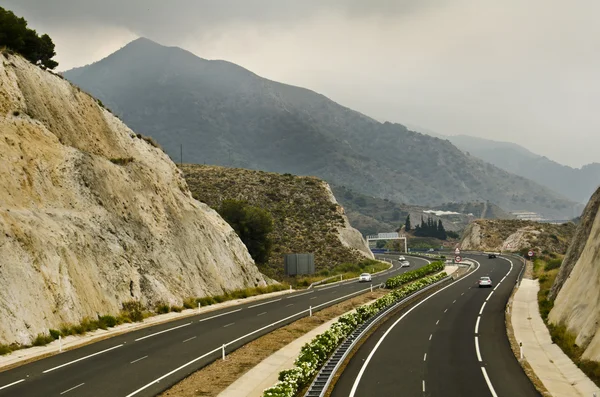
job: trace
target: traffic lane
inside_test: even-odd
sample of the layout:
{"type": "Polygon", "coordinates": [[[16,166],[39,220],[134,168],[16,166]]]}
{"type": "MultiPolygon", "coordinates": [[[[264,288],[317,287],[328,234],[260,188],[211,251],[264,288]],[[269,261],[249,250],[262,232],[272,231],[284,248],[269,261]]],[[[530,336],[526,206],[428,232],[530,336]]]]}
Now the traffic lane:
{"type": "MultiPolygon", "coordinates": [[[[468,288],[457,289],[448,293],[445,312],[433,336],[429,349],[429,357],[426,363],[426,375],[425,380],[427,387],[426,395],[436,396],[445,395],[453,397],[466,396],[487,396],[491,395],[489,388],[482,374],[475,344],[475,330],[478,314],[493,288],[479,288],[477,281],[479,277],[488,276],[493,280],[501,280],[510,269],[509,265],[479,261],[480,265],[479,271],[473,279],[467,284],[468,288]]],[[[418,317],[411,320],[418,321],[418,317]]]]}
{"type": "MultiPolygon", "coordinates": [[[[119,349],[118,357],[112,357],[116,353],[111,351],[111,356],[106,355],[99,355],[71,365],[77,365],[77,370],[83,377],[71,375],[70,383],[79,385],[78,381],[89,381],[85,374],[90,372],[87,368],[98,370],[99,362],[111,363],[111,360],[116,360],[125,363],[137,360],[134,357],[142,358],[142,360],[149,364],[160,357],[159,361],[162,368],[165,362],[170,362],[156,352],[161,352],[162,343],[166,341],[168,345],[178,340],[188,340],[196,339],[201,340],[205,343],[209,340],[219,344],[226,343],[234,339],[234,335],[227,335],[227,333],[219,332],[217,337],[207,337],[204,334],[201,339],[198,339],[198,334],[202,334],[193,325],[195,324],[194,317],[189,318],[164,325],[150,328],[140,331],[127,334],[119,338],[111,338],[112,345],[106,349],[114,348],[116,342],[121,342],[121,349],[119,349]],[[142,338],[146,344],[134,346],[131,338],[142,338]],[[150,357],[156,357],[152,360],[150,357]],[[130,342],[129,346],[126,342],[130,342]],[[153,352],[152,356],[149,354],[153,352]]],[[[364,284],[360,284],[356,282],[351,282],[344,287],[331,292],[326,296],[325,291],[303,292],[247,306],[245,309],[249,311],[243,313],[250,319],[246,327],[258,329],[267,325],[270,321],[282,316],[292,315],[299,312],[293,308],[285,309],[292,306],[302,306],[302,300],[297,304],[289,304],[276,306],[276,304],[284,300],[295,299],[300,300],[301,296],[308,303],[304,306],[318,306],[325,307],[335,303],[331,301],[349,294],[366,289],[364,284]],[[265,321],[256,321],[256,325],[252,319],[253,314],[251,308],[256,311],[266,309],[268,305],[272,305],[275,310],[271,310],[271,315],[263,317],[265,321]],[[309,293],[313,296],[308,297],[309,293]]],[[[241,309],[233,309],[228,311],[222,310],[213,312],[203,316],[196,316],[201,323],[205,320],[211,320],[211,327],[218,329],[221,327],[233,326],[236,321],[230,322],[229,316],[238,315],[241,313],[241,309]]],[[[78,349],[80,354],[76,357],[61,356],[62,361],[54,362],[48,359],[33,363],[46,369],[40,371],[44,371],[51,367],[55,367],[85,357],[88,352],[89,349],[78,349]]],[[[37,369],[32,364],[26,368],[21,367],[21,370],[26,370],[27,374],[15,373],[13,378],[3,384],[8,384],[16,380],[22,379],[21,376],[29,377],[29,372],[33,372],[37,369]]],[[[108,377],[111,379],[119,378],[120,372],[108,377]]],[[[28,384],[31,384],[39,375],[28,379],[28,384]]],[[[72,372],[67,366],[57,370],[72,372]]],[[[84,393],[84,385],[78,389],[78,393],[84,393]]],[[[114,368],[114,364],[103,373],[109,374],[109,369],[114,368]]],[[[256,314],[257,317],[267,313],[266,311],[256,314]]],[[[35,385],[31,385],[34,390],[41,389],[35,385]]],[[[209,351],[211,346],[204,346],[205,350],[209,351]]],[[[18,389],[28,386],[25,384],[21,384],[18,389]]],[[[424,265],[427,261],[417,261],[424,265]]],[[[89,354],[96,354],[101,349],[97,349],[94,353],[89,354]]],[[[97,343],[95,346],[103,348],[107,346],[99,346],[97,343]]],[[[62,388],[63,384],[59,384],[57,388],[62,388]]],[[[269,332],[271,330],[265,330],[262,334],[269,332]]],[[[403,272],[407,269],[396,269],[403,272]]],[[[241,341],[242,344],[248,341],[241,341]]],[[[14,387],[13,391],[18,392],[14,387]]],[[[130,375],[126,379],[131,379],[130,375]]],[[[292,318],[289,322],[294,321],[292,318]]],[[[41,382],[46,383],[43,379],[41,382]]]]}
{"type": "MultiPolygon", "coordinates": [[[[510,275],[498,286],[494,292],[493,298],[488,301],[481,317],[478,337],[482,358],[491,382],[498,396],[510,396],[539,397],[540,395],[523,370],[512,351],[506,331],[505,314],[506,304],[511,294],[522,266],[522,262],[511,259],[514,268],[510,275]]],[[[501,259],[494,260],[510,263],[501,259]]]]}
{"type": "MultiPolygon", "coordinates": [[[[435,337],[436,331],[444,321],[448,306],[467,299],[463,296],[475,285],[480,269],[478,269],[463,278],[437,292],[418,306],[413,305],[400,311],[376,330],[372,336],[365,341],[344,371],[334,389],[332,396],[348,396],[366,360],[388,330],[389,334],[381,343],[365,370],[356,390],[356,396],[382,395],[396,395],[400,392],[410,395],[423,395],[423,389],[426,374],[425,363],[432,359],[428,346],[435,337]],[[409,377],[403,376],[403,373],[413,374],[409,377]],[[393,326],[403,316],[407,317],[393,326]],[[401,371],[394,369],[399,367],[401,371]]],[[[485,269],[481,269],[481,273],[489,273],[485,269]]]]}

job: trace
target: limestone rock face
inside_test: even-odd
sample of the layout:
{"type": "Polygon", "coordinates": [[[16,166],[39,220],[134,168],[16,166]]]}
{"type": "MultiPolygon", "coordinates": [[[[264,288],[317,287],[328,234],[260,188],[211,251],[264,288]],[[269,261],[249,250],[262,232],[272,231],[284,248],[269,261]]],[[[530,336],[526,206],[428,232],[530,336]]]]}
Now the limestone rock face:
{"type": "Polygon", "coordinates": [[[582,358],[600,361],[600,242],[600,188],[592,197],[583,214],[575,236],[562,264],[558,275],[552,288],[550,296],[555,298],[554,306],[549,315],[549,321],[554,324],[565,324],[569,331],[577,335],[576,343],[586,349],[582,358]]]}
{"type": "Polygon", "coordinates": [[[30,64],[20,57],[0,54],[0,343],[29,343],[32,337],[64,322],[78,322],[84,317],[118,312],[123,302],[135,299],[150,306],[160,301],[181,304],[182,299],[220,293],[227,290],[265,284],[265,279],[255,265],[246,248],[228,224],[211,208],[193,199],[181,172],[163,151],[136,134],[88,95],[59,77],[30,64]]]}

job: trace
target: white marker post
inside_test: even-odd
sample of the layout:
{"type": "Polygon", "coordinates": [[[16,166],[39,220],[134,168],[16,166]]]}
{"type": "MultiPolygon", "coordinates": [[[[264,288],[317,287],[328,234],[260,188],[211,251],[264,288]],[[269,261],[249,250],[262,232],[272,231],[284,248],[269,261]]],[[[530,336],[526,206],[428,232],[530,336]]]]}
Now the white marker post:
{"type": "Polygon", "coordinates": [[[60,334],[58,338],[59,344],[59,353],[62,352],[62,338],[60,334]]]}
{"type": "Polygon", "coordinates": [[[523,347],[522,342],[519,342],[520,350],[520,359],[523,360],[523,347]]]}
{"type": "Polygon", "coordinates": [[[370,292],[373,292],[373,286],[371,283],[370,288],[370,292]]]}
{"type": "Polygon", "coordinates": [[[223,344],[222,347],[222,360],[223,360],[227,359],[224,357],[226,356],[225,353],[225,344],[223,344]]]}
{"type": "Polygon", "coordinates": [[[200,312],[201,306],[201,302],[198,302],[198,309],[200,312]]]}
{"type": "Polygon", "coordinates": [[[309,316],[312,317],[312,306],[309,306],[309,316]]]}

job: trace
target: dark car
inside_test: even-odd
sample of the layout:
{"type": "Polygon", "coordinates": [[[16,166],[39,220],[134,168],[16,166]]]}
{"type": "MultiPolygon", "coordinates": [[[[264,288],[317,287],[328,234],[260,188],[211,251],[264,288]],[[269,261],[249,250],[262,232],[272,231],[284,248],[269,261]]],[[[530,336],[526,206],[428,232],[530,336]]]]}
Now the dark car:
{"type": "Polygon", "coordinates": [[[497,258],[497,255],[494,253],[490,253],[489,255],[488,253],[488,258],[490,259],[497,258]]]}

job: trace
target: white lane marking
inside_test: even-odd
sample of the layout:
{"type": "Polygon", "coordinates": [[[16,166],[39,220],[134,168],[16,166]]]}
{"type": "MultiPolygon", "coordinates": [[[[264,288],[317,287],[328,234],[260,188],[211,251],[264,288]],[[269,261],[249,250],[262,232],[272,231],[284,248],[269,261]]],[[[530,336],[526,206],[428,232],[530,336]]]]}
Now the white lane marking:
{"type": "Polygon", "coordinates": [[[488,386],[493,397],[498,397],[493,387],[489,378],[486,370],[485,367],[481,367],[482,372],[488,386]]]}
{"type": "Polygon", "coordinates": [[[487,302],[484,302],[480,310],[479,315],[481,315],[484,309],[487,302]]]}
{"type": "Polygon", "coordinates": [[[143,360],[148,357],[147,355],[145,356],[130,362],[130,364],[132,364],[140,361],[143,360]]]}
{"type": "Polygon", "coordinates": [[[25,381],[25,379],[20,379],[22,380],[16,381],[15,382],[2,386],[0,386],[0,390],[10,387],[25,381]]]}
{"type": "Polygon", "coordinates": [[[248,309],[261,306],[264,305],[276,302],[281,301],[281,298],[274,300],[257,304],[253,305],[247,307],[248,309]]]}
{"type": "Polygon", "coordinates": [[[424,393],[426,389],[425,386],[425,382],[423,379],[422,384],[422,388],[424,393]]]}
{"type": "Polygon", "coordinates": [[[339,287],[340,285],[339,283],[338,285],[328,286],[330,287],[319,288],[316,290],[321,291],[322,291],[330,289],[339,287]]]}
{"type": "Polygon", "coordinates": [[[310,300],[318,298],[316,296],[315,297],[311,297],[310,300]]]}
{"type": "Polygon", "coordinates": [[[267,313],[268,312],[263,312],[259,314],[256,316],[261,316],[267,313]]]}
{"type": "Polygon", "coordinates": [[[295,305],[293,303],[291,304],[289,304],[284,307],[289,307],[295,305]]]}
{"type": "Polygon", "coordinates": [[[192,324],[191,322],[179,326],[168,329],[158,332],[135,339],[136,342],[141,340],[145,339],[161,334],[175,330],[181,328],[191,325],[192,324]]]}
{"type": "Polygon", "coordinates": [[[429,340],[431,341],[432,340],[432,336],[434,335],[430,334],[429,340]]]}
{"type": "Polygon", "coordinates": [[[146,389],[154,384],[159,382],[167,377],[180,370],[216,352],[221,350],[222,348],[221,346],[181,366],[157,379],[137,390],[133,392],[125,397],[131,397],[137,394],[146,389]]]}
{"type": "Polygon", "coordinates": [[[72,364],[86,359],[106,352],[119,348],[123,346],[123,344],[118,345],[105,350],[98,352],[92,354],[66,363],[52,368],[47,370],[43,371],[44,374],[55,370],[72,364]]]}
{"type": "Polygon", "coordinates": [[[198,322],[202,322],[219,317],[230,314],[238,312],[242,310],[243,309],[238,309],[236,310],[231,311],[224,313],[223,313],[213,316],[199,320],[198,322]]]}
{"type": "Polygon", "coordinates": [[[436,323],[436,325],[438,325],[440,320],[437,320],[436,323]]]}
{"type": "Polygon", "coordinates": [[[492,290],[486,299],[487,302],[491,297],[494,292],[494,290],[492,290]]]}
{"type": "Polygon", "coordinates": [[[183,341],[182,343],[185,343],[194,339],[198,337],[196,336],[189,338],[183,341]]]}
{"type": "Polygon", "coordinates": [[[494,289],[492,290],[494,291],[499,287],[501,283],[498,283],[494,289]]]}
{"type": "Polygon", "coordinates": [[[236,323],[232,323],[222,326],[225,327],[223,328],[228,327],[235,324],[236,323]]]}
{"type": "Polygon", "coordinates": [[[66,394],[67,393],[80,387],[84,385],[86,383],[81,383],[83,384],[80,384],[74,387],[60,393],[60,395],[66,394]]]}
{"type": "Polygon", "coordinates": [[[482,362],[482,359],[480,351],[478,338],[476,335],[475,340],[475,344],[477,357],[479,362],[482,362]]]}
{"type": "Polygon", "coordinates": [[[427,353],[424,354],[424,359],[422,360],[426,361],[427,355],[427,353]]]}
{"type": "Polygon", "coordinates": [[[481,317],[479,315],[477,318],[475,329],[475,334],[478,334],[478,331],[481,317]]]}
{"type": "Polygon", "coordinates": [[[447,309],[445,309],[444,312],[445,313],[449,310],[447,309]]]}
{"type": "Polygon", "coordinates": [[[477,272],[480,266],[480,265],[477,261],[477,268],[472,272],[466,276],[453,282],[447,286],[435,292],[416,304],[416,305],[412,307],[406,312],[397,320],[390,327],[379,340],[363,364],[360,371],[355,380],[352,388],[350,393],[348,397],[354,397],[356,393],[358,386],[365,371],[369,363],[373,357],[375,353],[384,340],[398,323],[414,310],[422,304],[441,292],[457,283],[461,282],[477,272]]]}
{"type": "Polygon", "coordinates": [[[453,304],[456,303],[456,299],[455,301],[454,299],[453,304]]]}
{"type": "Polygon", "coordinates": [[[461,293],[461,296],[465,295],[464,294],[464,293],[465,292],[461,293]]]}
{"type": "Polygon", "coordinates": [[[290,299],[305,295],[310,294],[316,292],[314,291],[315,290],[303,293],[298,294],[291,296],[286,297],[286,299],[290,299]]]}

